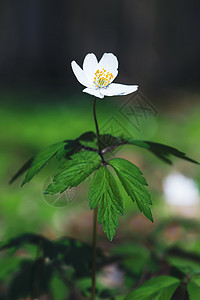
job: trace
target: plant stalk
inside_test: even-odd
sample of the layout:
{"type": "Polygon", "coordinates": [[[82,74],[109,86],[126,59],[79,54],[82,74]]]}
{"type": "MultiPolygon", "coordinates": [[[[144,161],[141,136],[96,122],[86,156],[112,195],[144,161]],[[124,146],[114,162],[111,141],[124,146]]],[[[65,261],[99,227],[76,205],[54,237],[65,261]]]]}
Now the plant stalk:
{"type": "Polygon", "coordinates": [[[93,114],[95,123],[97,138],[99,153],[100,151],[100,137],[98,125],[96,113],[96,102],[97,100],[95,96],[93,106],[93,114]]]}
{"type": "MultiPolygon", "coordinates": [[[[96,207],[93,212],[93,238],[92,245],[93,249],[92,262],[92,289],[91,300],[95,300],[96,281],[96,249],[97,231],[97,217],[98,207],[96,207]]],[[[96,130],[97,139],[98,147],[98,152],[104,164],[106,163],[103,157],[100,142],[100,135],[99,130],[96,113],[96,101],[97,101],[96,97],[95,97],[93,105],[93,113],[96,130]]]]}
{"type": "Polygon", "coordinates": [[[95,123],[97,138],[98,148],[98,152],[102,160],[103,164],[107,164],[106,163],[102,154],[101,144],[100,140],[100,136],[98,124],[96,114],[96,103],[97,99],[95,96],[93,107],[93,114],[95,123]]]}
{"type": "Polygon", "coordinates": [[[91,300],[95,300],[96,281],[96,247],[97,229],[97,207],[96,207],[93,212],[93,240],[92,245],[93,249],[92,262],[92,289],[91,300]]]}

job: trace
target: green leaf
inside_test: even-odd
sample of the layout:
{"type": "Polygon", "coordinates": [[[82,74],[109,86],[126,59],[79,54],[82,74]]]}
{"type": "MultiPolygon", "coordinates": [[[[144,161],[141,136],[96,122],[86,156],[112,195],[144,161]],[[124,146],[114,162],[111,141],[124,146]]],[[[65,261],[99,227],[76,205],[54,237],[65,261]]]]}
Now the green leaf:
{"type": "MultiPolygon", "coordinates": [[[[96,139],[96,135],[94,132],[90,131],[91,132],[86,132],[79,136],[77,139],[73,140],[66,140],[67,144],[64,149],[64,151],[62,151],[59,153],[58,154],[62,157],[60,158],[64,157],[67,159],[68,159],[74,154],[79,152],[84,149],[87,150],[91,150],[90,147],[91,143],[92,142],[96,139]]],[[[99,148],[97,147],[95,147],[95,149],[91,149],[94,150],[99,148]]]]}
{"type": "Polygon", "coordinates": [[[0,281],[2,282],[7,280],[7,278],[10,278],[10,274],[14,274],[19,267],[22,259],[16,256],[15,257],[2,255],[0,261],[1,268],[0,269],[0,281]]]}
{"type": "Polygon", "coordinates": [[[168,255],[167,260],[171,266],[173,266],[178,269],[183,273],[187,275],[188,274],[193,274],[198,273],[200,272],[200,268],[199,257],[196,261],[193,259],[185,257],[181,257],[181,253],[178,254],[180,255],[174,256],[169,256],[168,255]]]}
{"type": "Polygon", "coordinates": [[[42,151],[34,158],[30,168],[27,173],[25,178],[22,184],[23,185],[28,182],[39,172],[41,168],[43,168],[47,163],[60,149],[65,148],[63,147],[67,144],[65,142],[61,142],[52,145],[46,148],[42,151]]]}
{"type": "MultiPolygon", "coordinates": [[[[77,278],[83,278],[91,275],[92,263],[91,259],[92,253],[92,249],[91,245],[88,244],[72,238],[62,238],[62,239],[56,242],[57,250],[59,254],[59,259],[62,258],[62,264],[64,261],[65,265],[66,265],[73,268],[73,275],[77,278]]],[[[96,263],[97,271],[102,265],[102,261],[105,260],[104,256],[101,250],[97,248],[97,259],[96,263]]]]}
{"type": "Polygon", "coordinates": [[[102,165],[97,171],[94,177],[90,187],[89,194],[89,204],[91,209],[94,209],[99,204],[98,216],[97,216],[99,224],[103,224],[103,229],[107,236],[109,240],[113,241],[112,240],[115,234],[115,231],[118,227],[118,219],[117,214],[122,215],[123,213],[123,201],[117,185],[115,180],[113,176],[107,168],[106,166],[102,165]]]}
{"type": "Polygon", "coordinates": [[[170,300],[175,291],[180,284],[180,280],[176,278],[169,276],[158,276],[147,281],[138,288],[129,294],[125,299],[126,300],[153,300],[151,299],[160,300],[170,300]]]}
{"type": "Polygon", "coordinates": [[[171,155],[191,162],[196,164],[200,164],[198,162],[186,156],[186,154],[180,151],[173,147],[172,147],[162,144],[154,142],[145,141],[141,140],[136,140],[132,138],[128,139],[127,140],[127,144],[130,144],[135,145],[148,150],[151,152],[160,159],[169,164],[172,164],[172,162],[169,157],[171,155]]]}
{"type": "MultiPolygon", "coordinates": [[[[90,131],[91,132],[86,132],[84,133],[74,140],[66,140],[62,142],[51,145],[40,152],[37,156],[33,157],[26,162],[15,175],[11,178],[10,183],[14,181],[21,175],[26,171],[29,169],[29,170],[24,181],[22,185],[31,180],[33,177],[35,175],[41,170],[52,157],[56,155],[57,159],[61,159],[63,158],[68,159],[74,154],[81,151],[81,150],[86,148],[89,144],[89,142],[93,141],[96,139],[96,135],[94,132],[90,131]]],[[[90,150],[92,149],[87,149],[90,150]]]]}
{"type": "Polygon", "coordinates": [[[140,245],[137,245],[134,241],[133,243],[127,242],[126,244],[126,242],[121,245],[118,245],[111,250],[111,253],[115,255],[119,258],[121,262],[120,265],[125,269],[125,273],[130,274],[133,276],[132,274],[136,274],[141,275],[145,267],[148,265],[148,270],[150,266],[150,259],[151,259],[149,250],[148,250],[144,247],[140,245]],[[128,270],[129,272],[126,271],[128,270]]]}
{"type": "MultiPolygon", "coordinates": [[[[84,278],[77,280],[76,284],[77,284],[78,289],[81,293],[83,297],[83,298],[81,297],[80,299],[91,299],[91,278],[89,277],[84,276],[84,278]]],[[[97,281],[96,284],[95,290],[96,292],[96,299],[102,299],[100,295],[99,294],[103,291],[104,287],[101,283],[97,281]]],[[[108,299],[107,296],[106,299],[108,299]]]]}
{"type": "Polygon", "coordinates": [[[189,299],[191,300],[195,300],[200,299],[200,277],[199,275],[195,275],[193,276],[192,276],[187,286],[187,290],[189,295],[189,299]]]}
{"type": "Polygon", "coordinates": [[[27,161],[11,179],[9,182],[10,184],[12,183],[26,171],[30,168],[34,159],[34,157],[33,157],[27,161]]]}
{"type": "Polygon", "coordinates": [[[82,150],[82,146],[78,140],[78,139],[74,140],[66,140],[65,143],[66,143],[64,147],[58,150],[56,154],[56,158],[60,160],[64,158],[65,159],[70,159],[71,156],[76,153],[82,150]]]}
{"type": "MultiPolygon", "coordinates": [[[[126,140],[121,136],[116,137],[110,134],[100,134],[100,148],[104,154],[104,152],[109,152],[109,150],[112,150],[117,147],[121,145],[126,143],[126,140]]],[[[98,143],[96,135],[93,132],[89,132],[79,137],[80,144],[86,147],[93,147],[94,149],[98,149],[98,143]]]]}
{"type": "Polygon", "coordinates": [[[58,174],[54,177],[53,181],[47,188],[45,192],[45,193],[50,194],[55,194],[59,192],[61,193],[63,192],[68,188],[69,188],[77,186],[83,181],[91,174],[97,169],[101,162],[101,159],[98,153],[90,151],[83,151],[73,155],[70,160],[66,161],[66,162],[63,166],[63,170],[58,174]]]}
{"type": "Polygon", "coordinates": [[[91,142],[95,140],[96,138],[96,134],[94,132],[90,131],[88,132],[86,132],[81,135],[78,139],[80,141],[91,142]]]}
{"type": "Polygon", "coordinates": [[[14,249],[18,249],[23,246],[23,245],[27,243],[38,245],[46,239],[41,236],[36,234],[30,233],[25,233],[27,234],[18,235],[20,236],[11,239],[7,242],[1,242],[0,247],[0,251],[1,251],[12,248],[14,249]]]}
{"type": "Polygon", "coordinates": [[[54,300],[64,300],[69,297],[69,290],[68,288],[61,278],[58,277],[60,276],[53,275],[50,284],[50,290],[54,300]]]}
{"type": "Polygon", "coordinates": [[[121,144],[125,143],[125,139],[122,136],[116,137],[110,134],[104,134],[100,135],[100,143],[101,149],[104,149],[116,146],[116,147],[121,145],[121,144]]]}
{"type": "Polygon", "coordinates": [[[151,211],[149,205],[152,205],[151,199],[149,193],[145,187],[146,186],[148,185],[146,181],[142,176],[142,173],[139,168],[130,162],[124,159],[120,158],[116,158],[109,161],[109,164],[113,167],[121,182],[128,195],[129,195],[133,202],[135,201],[140,211],[143,212],[146,217],[153,222],[153,219],[151,211]]]}
{"type": "MultiPolygon", "coordinates": [[[[29,233],[31,234],[24,234],[12,239],[7,242],[2,243],[0,251],[7,250],[8,253],[14,255],[14,253],[20,249],[23,249],[27,253],[35,258],[36,252],[38,257],[40,253],[44,258],[48,258],[47,262],[52,262],[53,265],[56,261],[59,264],[68,266],[72,270],[73,274],[77,278],[83,278],[91,274],[92,263],[91,261],[92,249],[91,245],[72,238],[63,238],[56,241],[52,241],[43,237],[39,235],[29,233]],[[32,254],[30,251],[30,245],[34,247],[31,248],[35,250],[32,254]]],[[[1,262],[0,277],[9,275],[9,271],[13,272],[18,269],[17,264],[19,265],[24,258],[19,258],[15,255],[9,262],[9,258],[2,256],[1,262]]],[[[103,254],[101,250],[97,248],[97,271],[102,265],[102,263],[105,259],[103,254]]],[[[69,269],[67,273],[71,277],[69,269]]],[[[64,274],[66,269],[63,269],[64,274]]]]}
{"type": "Polygon", "coordinates": [[[47,239],[40,235],[31,233],[26,233],[28,234],[23,234],[11,239],[7,242],[2,242],[0,245],[0,251],[4,250],[8,250],[9,249],[13,251],[11,252],[14,252],[25,246],[27,244],[34,245],[42,249],[45,257],[47,257],[51,259],[57,257],[57,250],[55,244],[51,241],[47,239]]]}
{"type": "Polygon", "coordinates": [[[8,299],[13,300],[23,299],[29,297],[33,298],[33,299],[37,298],[41,295],[47,294],[49,290],[49,286],[53,272],[53,265],[49,263],[45,263],[45,261],[41,261],[41,259],[34,260],[36,261],[30,260],[25,260],[21,263],[20,267],[14,274],[14,275],[10,281],[8,288],[8,299]],[[42,269],[42,275],[40,278],[41,272],[42,269]]]}

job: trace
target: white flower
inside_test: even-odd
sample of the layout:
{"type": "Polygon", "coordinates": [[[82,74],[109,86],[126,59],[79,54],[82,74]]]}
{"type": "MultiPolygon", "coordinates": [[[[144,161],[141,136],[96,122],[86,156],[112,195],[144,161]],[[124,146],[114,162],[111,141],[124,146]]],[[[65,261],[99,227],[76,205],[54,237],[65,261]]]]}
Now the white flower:
{"type": "Polygon", "coordinates": [[[163,183],[164,194],[165,196],[166,202],[170,204],[170,205],[181,206],[186,206],[197,205],[199,202],[199,193],[198,188],[194,180],[185,176],[180,173],[170,173],[165,179],[163,183]]]}
{"type": "Polygon", "coordinates": [[[88,53],[83,62],[83,71],[75,61],[71,62],[72,69],[76,77],[81,84],[87,88],[82,91],[99,98],[104,98],[104,96],[109,96],[126,95],[136,91],[139,87],[136,85],[127,85],[112,83],[116,77],[118,73],[118,61],[116,56],[111,53],[104,53],[100,61],[98,63],[96,56],[92,53],[88,53]]]}

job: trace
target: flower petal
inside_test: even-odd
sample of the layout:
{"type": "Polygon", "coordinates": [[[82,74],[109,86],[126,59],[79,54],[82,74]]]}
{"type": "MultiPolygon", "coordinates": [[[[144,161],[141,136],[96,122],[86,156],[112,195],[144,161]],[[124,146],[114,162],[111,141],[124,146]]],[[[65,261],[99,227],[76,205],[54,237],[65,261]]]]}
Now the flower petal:
{"type": "Polygon", "coordinates": [[[112,82],[115,79],[118,73],[118,62],[117,58],[114,54],[110,53],[104,53],[104,54],[98,64],[97,69],[102,70],[103,68],[107,71],[113,74],[113,77],[112,82]]]}
{"type": "Polygon", "coordinates": [[[83,63],[83,70],[87,76],[90,81],[91,79],[92,83],[94,79],[94,74],[97,67],[98,63],[96,56],[92,53],[90,53],[86,55],[83,63]]]}
{"type": "Polygon", "coordinates": [[[136,91],[138,89],[138,85],[126,85],[114,83],[110,84],[105,88],[102,88],[100,92],[106,96],[110,96],[125,95],[129,94],[136,91]]]}
{"type": "Polygon", "coordinates": [[[98,68],[99,67],[103,67],[101,68],[109,69],[110,71],[118,69],[118,62],[117,58],[114,54],[110,53],[104,53],[100,61],[99,62],[98,68]]]}
{"type": "Polygon", "coordinates": [[[72,61],[71,66],[74,73],[78,81],[83,85],[87,87],[91,86],[91,84],[87,77],[85,73],[75,61],[72,61]]]}
{"type": "Polygon", "coordinates": [[[104,95],[100,92],[100,89],[90,88],[86,88],[82,91],[91,95],[95,95],[94,96],[102,99],[103,97],[104,99],[104,95]]]}

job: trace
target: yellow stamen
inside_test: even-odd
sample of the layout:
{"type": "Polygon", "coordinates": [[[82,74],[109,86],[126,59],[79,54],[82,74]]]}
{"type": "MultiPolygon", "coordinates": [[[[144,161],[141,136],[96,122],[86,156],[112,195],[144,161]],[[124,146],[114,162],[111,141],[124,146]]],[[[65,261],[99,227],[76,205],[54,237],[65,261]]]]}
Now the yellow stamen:
{"type": "Polygon", "coordinates": [[[100,72],[99,68],[95,73],[94,76],[94,82],[97,87],[105,87],[110,83],[113,78],[114,77],[112,73],[108,72],[103,68],[100,72]]]}

